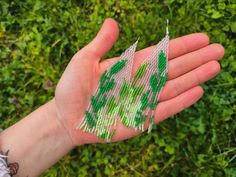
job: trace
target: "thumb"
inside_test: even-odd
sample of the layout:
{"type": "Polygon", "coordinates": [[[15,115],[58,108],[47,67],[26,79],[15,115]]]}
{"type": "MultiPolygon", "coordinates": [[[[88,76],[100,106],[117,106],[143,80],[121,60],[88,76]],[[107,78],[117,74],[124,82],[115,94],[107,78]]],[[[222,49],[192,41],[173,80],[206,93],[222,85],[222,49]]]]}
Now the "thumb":
{"type": "Polygon", "coordinates": [[[105,20],[100,30],[97,34],[95,38],[87,45],[83,48],[88,52],[90,52],[94,54],[99,61],[112,47],[115,43],[118,38],[119,34],[119,31],[118,24],[114,19],[110,18],[109,18],[105,20]]]}

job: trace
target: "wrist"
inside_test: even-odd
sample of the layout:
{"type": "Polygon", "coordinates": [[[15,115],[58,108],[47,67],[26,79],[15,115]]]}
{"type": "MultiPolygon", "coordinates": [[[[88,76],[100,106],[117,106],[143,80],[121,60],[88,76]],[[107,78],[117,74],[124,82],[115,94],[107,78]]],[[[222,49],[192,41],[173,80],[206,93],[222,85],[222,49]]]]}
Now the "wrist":
{"type": "Polygon", "coordinates": [[[57,118],[57,120],[61,126],[62,127],[63,127],[66,133],[70,139],[73,147],[91,143],[90,139],[87,134],[86,136],[80,129],[76,129],[78,123],[80,119],[80,115],[82,116],[83,112],[82,114],[81,109],[80,110],[78,106],[78,112],[68,112],[66,108],[63,106],[61,106],[60,102],[57,98],[53,98],[50,102],[49,108],[50,106],[53,111],[51,111],[53,112],[48,114],[55,114],[55,116],[53,116],[57,118]]]}
{"type": "Polygon", "coordinates": [[[53,99],[48,102],[48,103],[44,105],[45,107],[46,116],[51,122],[53,126],[54,123],[54,127],[52,128],[50,133],[55,136],[62,141],[66,142],[65,143],[65,145],[68,149],[72,149],[77,145],[75,145],[71,136],[68,130],[64,124],[65,123],[61,121],[60,116],[58,113],[55,102],[55,101],[54,97],[53,99]]]}
{"type": "Polygon", "coordinates": [[[9,163],[17,162],[19,165],[19,170],[17,175],[22,176],[36,176],[40,174],[55,163],[67,153],[74,148],[74,146],[66,130],[58,120],[54,105],[53,100],[52,100],[47,103],[36,110],[12,126],[3,131],[0,135],[0,149],[4,152],[9,151],[9,163]]]}

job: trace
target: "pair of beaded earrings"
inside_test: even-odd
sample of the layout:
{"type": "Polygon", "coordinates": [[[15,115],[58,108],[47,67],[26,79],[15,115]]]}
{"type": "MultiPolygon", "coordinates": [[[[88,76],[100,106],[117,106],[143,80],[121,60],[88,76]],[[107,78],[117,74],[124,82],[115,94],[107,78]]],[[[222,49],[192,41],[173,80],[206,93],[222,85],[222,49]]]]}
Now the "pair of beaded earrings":
{"type": "Polygon", "coordinates": [[[127,127],[131,127],[137,130],[144,131],[144,123],[149,118],[148,134],[151,130],[153,125],[154,114],[162,89],[166,82],[168,74],[167,68],[168,58],[169,33],[168,30],[168,21],[167,19],[166,35],[154,48],[150,56],[145,59],[132,77],[132,73],[135,51],[138,41],[137,41],[122,53],[118,61],[109,68],[101,75],[100,80],[94,95],[91,97],[90,102],[83,118],[76,128],[81,128],[84,132],[95,133],[101,140],[110,141],[115,133],[117,122],[118,121],[127,127]]]}

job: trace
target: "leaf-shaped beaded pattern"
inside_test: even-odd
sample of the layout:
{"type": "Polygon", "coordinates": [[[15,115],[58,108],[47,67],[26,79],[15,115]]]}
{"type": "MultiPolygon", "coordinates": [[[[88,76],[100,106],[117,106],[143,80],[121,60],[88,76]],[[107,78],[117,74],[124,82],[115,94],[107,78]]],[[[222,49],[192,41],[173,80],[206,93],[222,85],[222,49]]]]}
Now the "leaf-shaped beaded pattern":
{"type": "Polygon", "coordinates": [[[95,93],[91,98],[90,103],[83,119],[77,128],[81,128],[85,132],[95,133],[100,138],[107,141],[111,140],[116,130],[117,120],[127,127],[132,127],[138,130],[144,131],[144,123],[149,117],[149,123],[148,132],[150,132],[152,128],[154,116],[154,112],[157,105],[161,90],[165,84],[168,76],[167,69],[167,58],[169,37],[167,34],[158,45],[156,45],[150,57],[145,60],[138,68],[133,77],[131,75],[133,66],[134,54],[136,48],[137,42],[125,51],[121,56],[119,60],[115,63],[101,75],[99,84],[95,93]]]}

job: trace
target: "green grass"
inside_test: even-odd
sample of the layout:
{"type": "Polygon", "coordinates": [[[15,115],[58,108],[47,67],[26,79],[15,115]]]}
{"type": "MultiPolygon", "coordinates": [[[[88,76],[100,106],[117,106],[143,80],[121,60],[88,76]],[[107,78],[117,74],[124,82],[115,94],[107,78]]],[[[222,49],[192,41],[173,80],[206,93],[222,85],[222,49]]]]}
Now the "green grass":
{"type": "Polygon", "coordinates": [[[75,149],[42,175],[46,177],[83,176],[183,176],[214,176],[218,177],[226,176],[231,177],[236,176],[236,92],[235,88],[236,82],[236,2],[232,0],[172,0],[160,1],[149,0],[141,1],[135,0],[127,1],[123,0],[119,1],[111,0],[62,1],[50,0],[46,1],[32,0],[0,0],[0,128],[7,128],[38,107],[52,98],[54,93],[54,88],[68,62],[75,52],[89,42],[95,35],[106,17],[115,18],[120,24],[121,31],[119,40],[113,49],[105,57],[117,56],[140,36],[139,49],[157,43],[163,36],[165,32],[165,24],[167,17],[170,21],[170,30],[172,38],[194,32],[206,32],[210,37],[212,42],[219,42],[226,48],[225,58],[221,61],[222,71],[216,78],[204,85],[205,94],[201,100],[191,108],[156,126],[150,136],[145,133],[138,137],[123,142],[106,145],[87,145],[75,149]],[[53,86],[44,86],[51,82],[53,86]]]}

